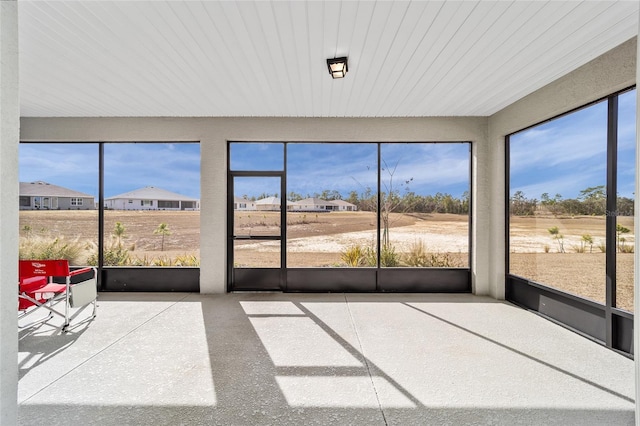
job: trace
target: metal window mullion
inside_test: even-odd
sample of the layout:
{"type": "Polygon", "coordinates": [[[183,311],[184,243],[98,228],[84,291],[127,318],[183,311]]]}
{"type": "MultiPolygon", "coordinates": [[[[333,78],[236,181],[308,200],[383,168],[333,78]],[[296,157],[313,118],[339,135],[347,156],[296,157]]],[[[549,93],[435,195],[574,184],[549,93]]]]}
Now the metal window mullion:
{"type": "Polygon", "coordinates": [[[281,272],[280,280],[280,287],[282,290],[286,290],[287,276],[287,258],[286,254],[287,248],[287,219],[287,199],[286,195],[287,161],[287,155],[288,145],[286,142],[283,147],[284,152],[283,155],[283,171],[280,177],[281,188],[280,193],[281,191],[281,221],[280,232],[281,242],[280,246],[281,252],[281,264],[280,268],[281,272]]]}
{"type": "MultiPolygon", "coordinates": [[[[377,207],[377,247],[377,268],[379,269],[381,266],[381,241],[380,243],[381,235],[380,229],[381,227],[381,203],[382,199],[381,194],[381,167],[382,169],[381,160],[381,143],[378,143],[377,146],[377,207]]],[[[377,282],[376,285],[377,288],[377,282]]]]}
{"type": "Polygon", "coordinates": [[[227,149],[227,158],[228,162],[227,167],[227,263],[227,291],[229,292],[233,290],[233,285],[234,281],[233,277],[234,271],[234,247],[235,249],[234,227],[235,217],[233,209],[234,197],[234,176],[230,169],[229,159],[230,153],[230,147],[228,144],[227,149]]]}
{"type": "Polygon", "coordinates": [[[607,134],[607,170],[606,193],[606,295],[605,311],[606,331],[606,344],[609,348],[614,346],[613,338],[614,334],[613,325],[612,309],[616,304],[616,257],[617,245],[616,236],[617,214],[617,134],[618,112],[618,95],[612,95],[608,99],[607,134]]]}
{"type": "Polygon", "coordinates": [[[470,271],[474,266],[472,262],[473,256],[472,257],[473,247],[473,238],[472,236],[474,231],[473,222],[473,199],[474,201],[473,192],[473,168],[472,153],[473,147],[472,142],[468,142],[468,159],[469,163],[468,170],[468,184],[467,188],[468,196],[468,234],[467,238],[468,242],[468,259],[467,263],[470,271]]]}
{"type": "Polygon", "coordinates": [[[509,256],[510,250],[510,196],[509,198],[510,190],[510,150],[510,135],[505,135],[505,163],[504,178],[505,182],[504,193],[504,199],[505,235],[504,234],[505,242],[505,278],[510,274],[510,260],[509,256]]]}
{"type": "Polygon", "coordinates": [[[98,162],[99,160],[98,168],[99,177],[98,188],[98,201],[99,205],[98,212],[98,260],[97,265],[99,273],[97,277],[99,290],[103,288],[102,272],[104,265],[104,189],[104,142],[98,142],[98,162]]]}

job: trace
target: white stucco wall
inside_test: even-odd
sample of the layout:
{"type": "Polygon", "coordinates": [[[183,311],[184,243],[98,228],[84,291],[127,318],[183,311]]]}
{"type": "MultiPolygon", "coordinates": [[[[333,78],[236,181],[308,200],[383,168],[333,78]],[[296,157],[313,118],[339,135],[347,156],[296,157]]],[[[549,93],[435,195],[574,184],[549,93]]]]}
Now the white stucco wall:
{"type": "MultiPolygon", "coordinates": [[[[636,83],[636,37],[612,50],[565,76],[527,96],[489,117],[488,140],[489,152],[479,154],[480,167],[489,167],[490,187],[488,191],[492,206],[487,215],[479,215],[483,221],[488,218],[488,223],[481,224],[490,228],[490,238],[486,243],[486,250],[493,255],[488,257],[489,266],[488,277],[482,279],[491,283],[490,295],[500,299],[504,298],[505,264],[505,196],[505,136],[509,134],[576,108],[620,90],[630,87],[636,83]]],[[[483,262],[485,256],[481,254],[483,262]]]]}
{"type": "Polygon", "coordinates": [[[17,305],[18,222],[19,196],[18,167],[19,109],[18,71],[18,18],[16,1],[0,1],[0,192],[2,199],[0,206],[0,390],[0,425],[17,425],[17,395],[18,373],[17,356],[18,352],[17,305]]]}

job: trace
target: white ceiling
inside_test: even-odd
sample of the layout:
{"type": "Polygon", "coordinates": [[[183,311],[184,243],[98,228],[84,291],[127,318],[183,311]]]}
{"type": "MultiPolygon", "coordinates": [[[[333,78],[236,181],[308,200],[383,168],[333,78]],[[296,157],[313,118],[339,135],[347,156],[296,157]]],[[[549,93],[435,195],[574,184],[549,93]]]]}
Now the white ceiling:
{"type": "Polygon", "coordinates": [[[196,116],[379,117],[463,115],[488,116],[638,34],[639,1],[410,1],[41,1],[19,0],[21,116],[196,116]],[[332,80],[327,70],[326,58],[349,56],[349,72],[343,80],[332,80]]]}

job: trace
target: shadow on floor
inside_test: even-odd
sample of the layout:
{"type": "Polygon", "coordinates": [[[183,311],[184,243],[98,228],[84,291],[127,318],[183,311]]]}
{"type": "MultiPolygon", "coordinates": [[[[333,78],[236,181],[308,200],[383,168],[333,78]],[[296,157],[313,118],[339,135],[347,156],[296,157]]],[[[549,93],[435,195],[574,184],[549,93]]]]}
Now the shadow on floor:
{"type": "MultiPolygon", "coordinates": [[[[621,425],[634,423],[633,398],[503,342],[419,307],[419,303],[484,303],[498,307],[502,302],[468,296],[355,295],[237,294],[209,296],[191,295],[115,296],[107,299],[114,304],[131,300],[166,303],[159,310],[74,368],[69,373],[19,405],[20,425],[60,424],[111,425],[468,425],[476,424],[527,425],[621,425]],[[506,381],[521,381],[523,392],[538,392],[551,402],[557,386],[584,390],[586,396],[568,395],[577,405],[542,404],[534,397],[530,404],[526,394],[516,394],[519,387],[506,381]],[[545,371],[561,381],[535,388],[536,372],[515,377],[499,365],[505,355],[526,367],[545,371]],[[468,347],[447,365],[445,353],[456,338],[468,347]],[[598,394],[617,402],[613,406],[588,407],[598,394]],[[480,359],[488,348],[498,350],[495,361],[480,359]],[[489,377],[481,368],[485,365],[498,364],[489,377]],[[371,303],[386,309],[371,312],[371,303]],[[386,328],[375,326],[376,319],[384,322],[386,328]],[[206,370],[199,367],[205,356],[206,370]],[[395,324],[408,324],[409,331],[395,324]],[[443,329],[452,336],[441,337],[443,329]],[[202,403],[192,402],[202,395],[202,403]]],[[[47,351],[41,349],[46,343],[34,334],[20,340],[20,350],[47,353],[37,367],[43,368],[49,358],[65,357],[64,351],[93,331],[91,326],[77,335],[55,336],[47,351]]],[[[120,317],[114,311],[109,320],[120,317]]]]}

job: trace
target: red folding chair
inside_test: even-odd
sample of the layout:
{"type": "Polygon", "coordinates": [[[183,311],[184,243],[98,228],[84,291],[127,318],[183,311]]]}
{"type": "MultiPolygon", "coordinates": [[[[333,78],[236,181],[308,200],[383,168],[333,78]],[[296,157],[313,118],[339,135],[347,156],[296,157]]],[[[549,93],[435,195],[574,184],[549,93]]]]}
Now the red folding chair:
{"type": "Polygon", "coordinates": [[[97,268],[87,267],[71,271],[67,260],[19,260],[19,297],[18,302],[19,320],[33,313],[45,311],[47,315],[25,324],[18,323],[20,328],[30,327],[50,320],[55,314],[65,319],[62,329],[65,333],[69,328],[71,319],[75,318],[76,314],[70,318],[70,308],[81,308],[93,303],[93,309],[91,315],[77,324],[93,319],[96,315],[97,303],[97,268]],[[77,283],[71,284],[71,277],[80,275],[87,274],[87,278],[77,283]],[[57,311],[56,308],[60,303],[64,303],[64,313],[57,311]],[[64,283],[58,283],[53,281],[59,281],[64,280],[64,283]]]}

